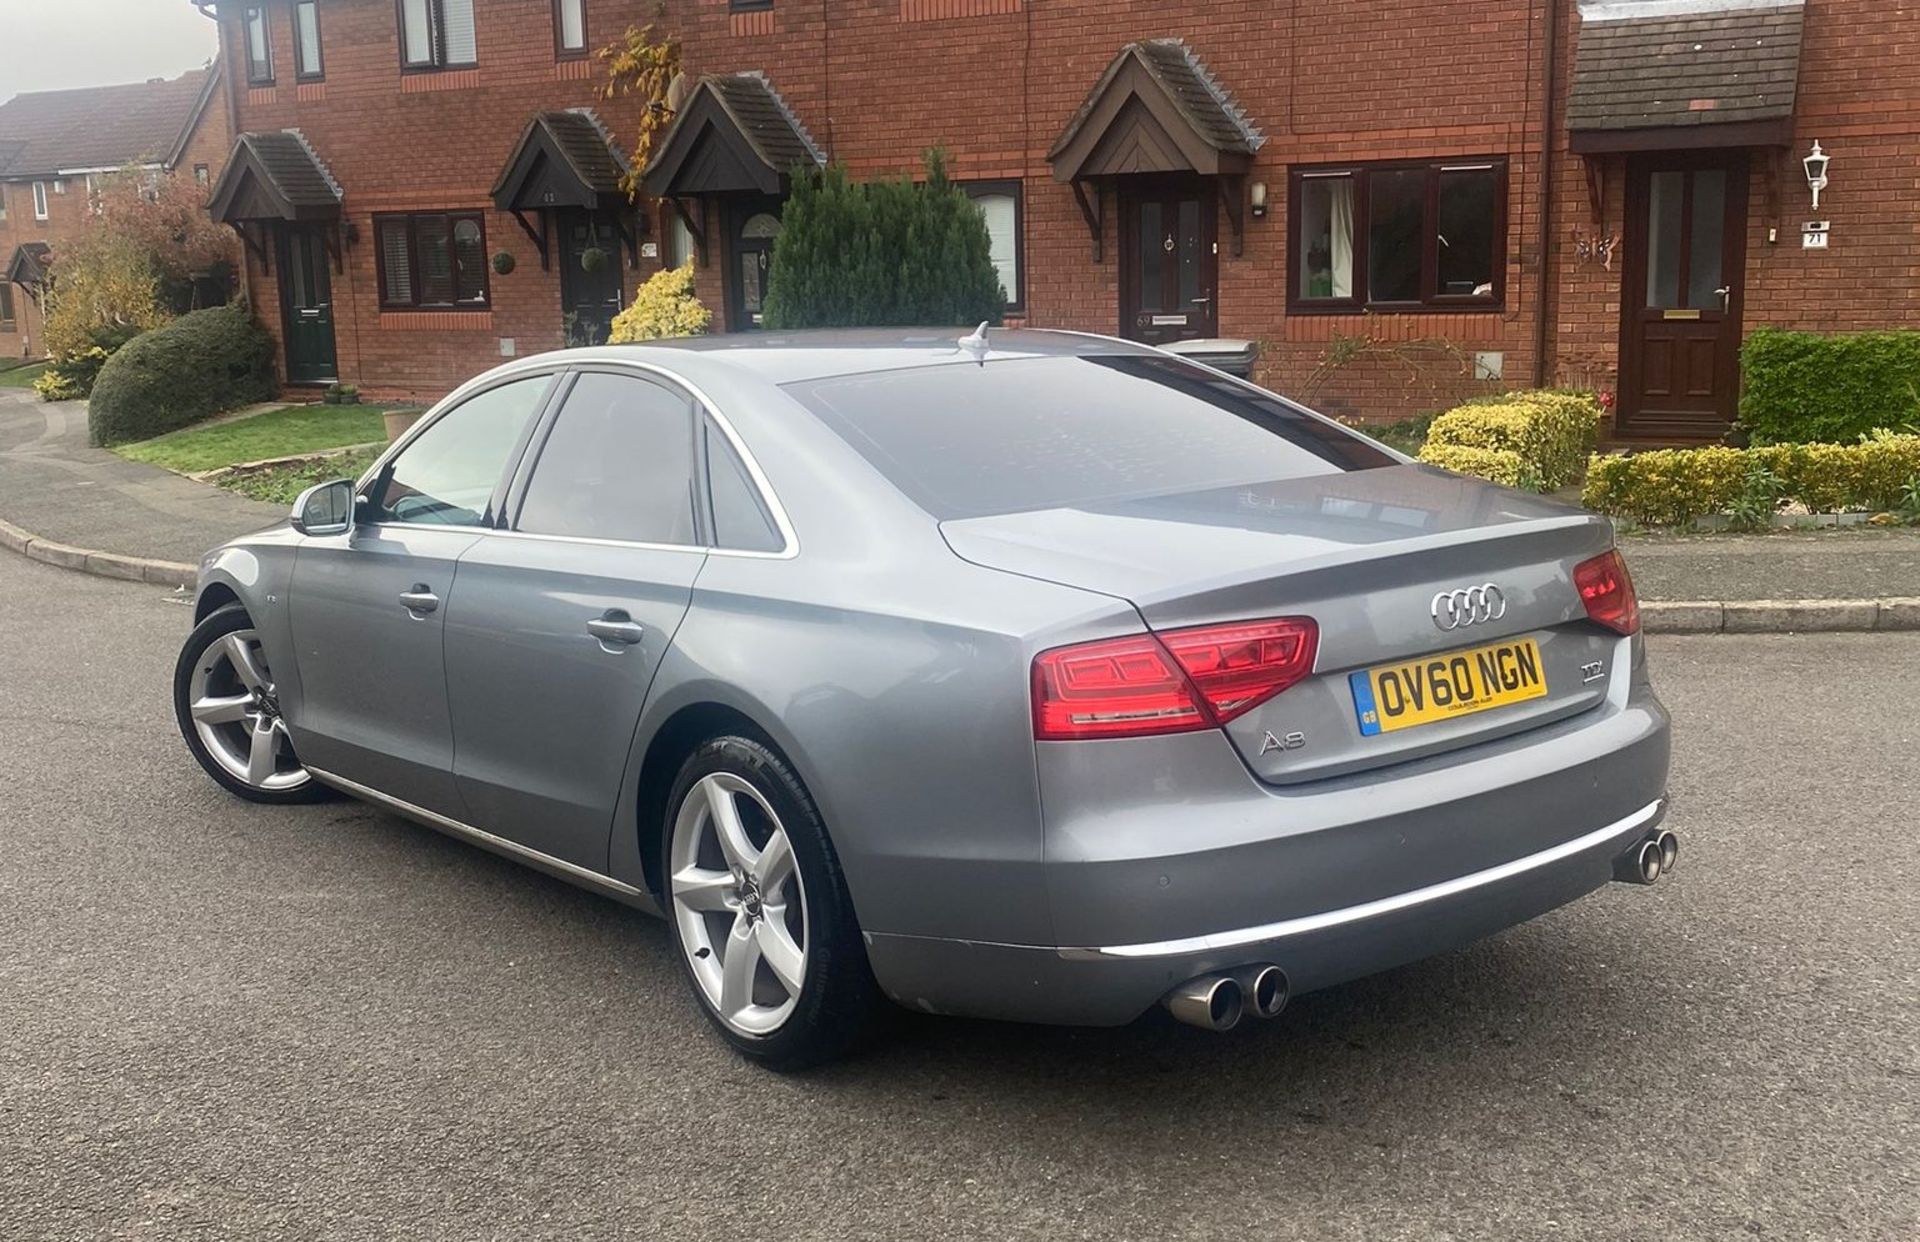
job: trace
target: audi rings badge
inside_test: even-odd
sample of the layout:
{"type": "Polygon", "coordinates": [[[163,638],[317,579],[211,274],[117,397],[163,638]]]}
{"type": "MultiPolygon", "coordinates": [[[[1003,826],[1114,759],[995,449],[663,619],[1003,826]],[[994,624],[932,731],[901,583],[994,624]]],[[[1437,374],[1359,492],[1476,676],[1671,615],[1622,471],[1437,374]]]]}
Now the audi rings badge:
{"type": "Polygon", "coordinates": [[[1489,583],[1439,592],[1433,597],[1430,612],[1435,625],[1442,631],[1450,631],[1501,619],[1506,613],[1505,595],[1497,584],[1489,583]]]}

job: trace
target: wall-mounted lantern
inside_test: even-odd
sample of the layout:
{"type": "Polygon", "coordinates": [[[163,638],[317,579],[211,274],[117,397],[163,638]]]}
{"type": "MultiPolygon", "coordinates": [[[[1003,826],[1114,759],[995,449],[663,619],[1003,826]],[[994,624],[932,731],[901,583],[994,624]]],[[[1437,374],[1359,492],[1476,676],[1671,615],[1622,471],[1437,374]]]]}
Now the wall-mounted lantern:
{"type": "Polygon", "coordinates": [[[1268,188],[1265,182],[1254,182],[1250,187],[1249,191],[1251,214],[1256,220],[1265,218],[1268,208],[1268,188]]]}
{"type": "Polygon", "coordinates": [[[1811,152],[1803,160],[1806,178],[1812,194],[1812,207],[1817,213],[1820,203],[1820,194],[1829,184],[1827,170],[1831,157],[1823,151],[1820,144],[1816,139],[1813,143],[1811,152]]]}

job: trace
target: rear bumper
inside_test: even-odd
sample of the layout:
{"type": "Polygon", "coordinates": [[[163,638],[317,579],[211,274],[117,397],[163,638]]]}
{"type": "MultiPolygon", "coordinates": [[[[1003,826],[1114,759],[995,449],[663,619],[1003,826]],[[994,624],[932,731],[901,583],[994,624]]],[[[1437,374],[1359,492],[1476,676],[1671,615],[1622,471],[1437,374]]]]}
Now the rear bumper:
{"type": "Polygon", "coordinates": [[[1609,882],[1615,859],[1662,822],[1667,805],[1664,798],[1543,851],[1433,885],[1354,905],[1273,922],[1160,941],[1069,947],[1024,946],[882,934],[868,935],[869,954],[876,974],[895,1001],[923,1011],[1066,1025],[1117,1025],[1132,1021],[1175,986],[1196,976],[1253,963],[1277,962],[1286,972],[1296,995],[1358,978],[1466,944],[1576,900],[1609,882]]]}
{"type": "MultiPolygon", "coordinates": [[[[1218,733],[1042,750],[1041,787],[1048,801],[1047,848],[1042,862],[1052,936],[1045,945],[998,943],[992,935],[950,939],[871,932],[866,939],[881,987],[903,1006],[933,1012],[1066,1024],[1111,1025],[1131,1021],[1177,984],[1204,973],[1267,961],[1284,968],[1296,993],[1327,987],[1462,945],[1578,899],[1611,879],[1614,860],[1664,819],[1670,752],[1669,719],[1636,661],[1620,668],[1603,707],[1524,735],[1380,772],[1289,787],[1260,785],[1218,733]]],[[[977,925],[990,928],[997,895],[946,894],[984,913],[977,925]]]]}

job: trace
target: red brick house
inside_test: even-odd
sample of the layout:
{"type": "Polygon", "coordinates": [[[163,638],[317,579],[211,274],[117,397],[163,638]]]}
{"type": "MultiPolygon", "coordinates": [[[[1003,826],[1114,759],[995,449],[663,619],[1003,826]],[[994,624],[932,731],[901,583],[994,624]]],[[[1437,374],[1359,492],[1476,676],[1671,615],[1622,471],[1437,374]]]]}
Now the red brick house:
{"type": "Polygon", "coordinates": [[[62,239],[72,236],[85,221],[94,180],[132,166],[191,175],[209,186],[221,170],[231,139],[221,74],[205,68],[171,79],[118,86],[26,93],[0,104],[0,359],[40,356],[40,299],[62,239]]]}
{"type": "Polygon", "coordinates": [[[1075,0],[669,0],[663,24],[683,40],[686,70],[633,208],[619,191],[638,105],[598,99],[598,48],[655,11],[647,0],[197,0],[218,18],[240,142],[214,208],[249,238],[251,289],[285,343],[295,380],[342,379],[376,392],[432,395],[499,358],[590,338],[657,264],[693,254],[701,293],[726,331],[752,331],[782,199],[795,168],[838,160],[856,175],[909,171],[936,144],[985,211],[1014,320],[1163,341],[1213,335],[1259,340],[1265,381],[1339,414],[1394,418],[1490,388],[1571,383],[1619,392],[1620,432],[1668,439],[1719,434],[1733,414],[1742,334],[1761,323],[1831,330],[1920,324],[1920,243],[1912,207],[1920,140],[1920,29],[1901,11],[1862,0],[1422,0],[1301,10],[1247,2],[1090,4],[1075,0]],[[1833,161],[1816,215],[1802,161],[1818,138],[1833,161]]]}

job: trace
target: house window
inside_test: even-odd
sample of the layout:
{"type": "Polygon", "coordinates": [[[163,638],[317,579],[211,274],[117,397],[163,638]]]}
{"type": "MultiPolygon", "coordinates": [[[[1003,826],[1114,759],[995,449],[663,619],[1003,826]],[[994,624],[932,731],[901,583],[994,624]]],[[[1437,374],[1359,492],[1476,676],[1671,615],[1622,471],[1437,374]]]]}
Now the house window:
{"type": "Polygon", "coordinates": [[[198,163],[193,166],[193,176],[196,183],[200,186],[204,187],[210,184],[210,169],[208,164],[198,163]]]}
{"type": "Polygon", "coordinates": [[[489,305],[488,275],[483,218],[478,212],[381,216],[375,220],[381,305],[390,309],[486,309],[489,305]]]}
{"type": "Polygon", "coordinates": [[[324,66],[318,10],[318,0],[295,0],[293,25],[296,77],[297,81],[316,81],[324,78],[324,66]]]}
{"type": "Polygon", "coordinates": [[[1022,184],[1017,180],[968,183],[961,187],[981,210],[986,222],[993,264],[999,274],[1007,311],[1016,314],[1024,312],[1024,232],[1022,184]]]}
{"type": "Polygon", "coordinates": [[[729,0],[729,11],[734,12],[746,12],[768,10],[773,9],[773,0],[729,0]]]}
{"type": "Polygon", "coordinates": [[[586,0],[554,0],[556,53],[561,59],[583,57],[587,52],[587,38],[585,8],[586,0]]]}
{"type": "MultiPolygon", "coordinates": [[[[664,244],[662,267],[677,268],[697,258],[697,242],[685,220],[672,203],[663,202],[662,207],[664,244]]],[[[689,212],[698,212],[702,209],[698,199],[689,205],[689,212]]]]}
{"type": "Polygon", "coordinates": [[[407,69],[428,70],[472,66],[478,63],[474,0],[398,0],[402,64],[407,69]]]}
{"type": "Polygon", "coordinates": [[[5,185],[0,185],[0,222],[6,221],[8,215],[7,196],[7,189],[5,185]]]}
{"type": "Polygon", "coordinates": [[[1294,170],[1290,190],[1292,230],[1289,299],[1292,310],[1404,310],[1502,305],[1505,252],[1505,162],[1489,159],[1294,170]]]}
{"type": "Polygon", "coordinates": [[[13,286],[9,283],[0,283],[0,330],[12,331],[15,326],[15,311],[13,295],[13,286]]]}
{"type": "Polygon", "coordinates": [[[34,217],[36,221],[46,221],[49,217],[47,186],[45,182],[35,181],[31,187],[34,217]]]}
{"type": "Polygon", "coordinates": [[[248,5],[244,11],[244,26],[246,37],[248,68],[248,81],[250,85],[271,85],[274,80],[267,11],[265,5],[248,5]]]}

